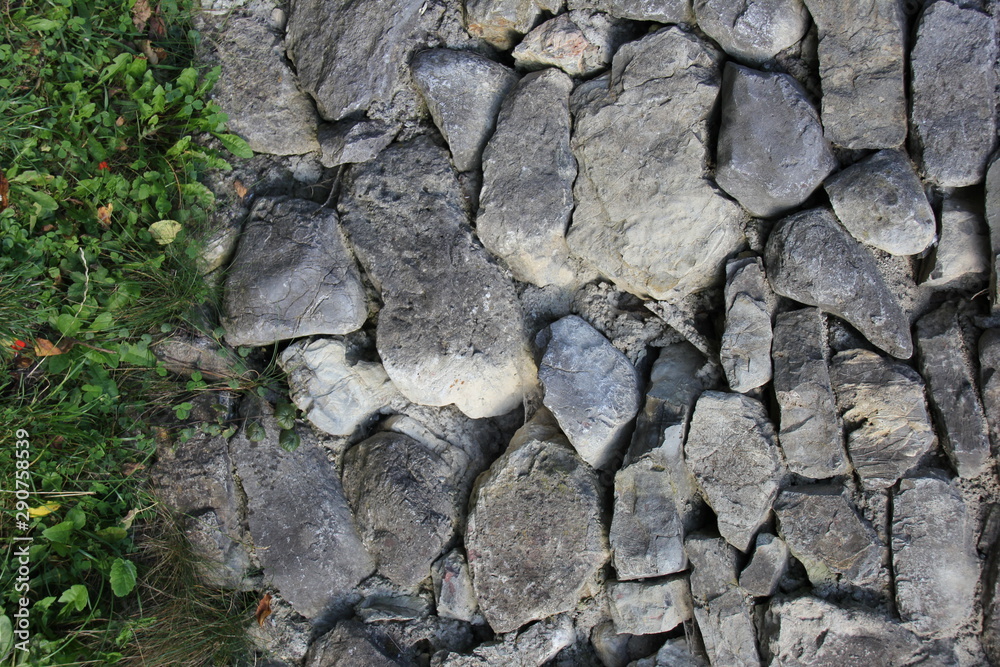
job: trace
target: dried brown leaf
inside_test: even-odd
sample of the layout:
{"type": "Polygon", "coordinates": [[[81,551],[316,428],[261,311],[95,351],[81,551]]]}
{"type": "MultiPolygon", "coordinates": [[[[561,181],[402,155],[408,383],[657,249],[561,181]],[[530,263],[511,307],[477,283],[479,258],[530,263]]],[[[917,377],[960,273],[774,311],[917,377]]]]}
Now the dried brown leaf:
{"type": "Polygon", "coordinates": [[[260,601],[254,614],[259,626],[263,626],[268,616],[271,615],[272,611],[270,603],[272,599],[271,593],[266,593],[260,601]]]}
{"type": "Polygon", "coordinates": [[[241,180],[238,179],[234,181],[234,189],[237,194],[241,200],[245,198],[248,194],[248,190],[241,180]]]}
{"type": "Polygon", "coordinates": [[[109,227],[111,222],[111,216],[114,208],[113,203],[109,202],[107,206],[102,206],[98,207],[97,214],[98,222],[105,227],[109,227]]]}
{"type": "Polygon", "coordinates": [[[142,30],[152,15],[152,10],[149,5],[148,0],[137,0],[132,10],[132,17],[133,23],[138,30],[142,30]]]}
{"type": "Polygon", "coordinates": [[[9,206],[9,182],[1,169],[0,171],[0,212],[9,206]]]}
{"type": "Polygon", "coordinates": [[[66,350],[62,349],[46,339],[42,338],[39,338],[34,340],[34,349],[35,355],[40,357],[55,356],[63,354],[66,350]]]}

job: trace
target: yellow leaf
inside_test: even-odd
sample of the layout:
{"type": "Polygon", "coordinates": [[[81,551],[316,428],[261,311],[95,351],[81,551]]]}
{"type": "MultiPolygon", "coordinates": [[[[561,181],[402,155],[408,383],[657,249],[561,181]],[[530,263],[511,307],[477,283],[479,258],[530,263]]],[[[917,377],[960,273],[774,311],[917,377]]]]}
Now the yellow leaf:
{"type": "Polygon", "coordinates": [[[35,355],[40,357],[53,356],[57,356],[63,354],[65,350],[58,347],[46,339],[40,338],[34,340],[34,349],[35,355]]]}
{"type": "Polygon", "coordinates": [[[102,206],[97,209],[97,217],[100,224],[107,228],[110,224],[111,216],[114,209],[113,203],[109,202],[107,206],[102,206]]]}
{"type": "Polygon", "coordinates": [[[165,245],[172,243],[175,239],[182,227],[180,223],[174,220],[161,220],[150,225],[148,230],[158,244],[165,245]]]}
{"type": "Polygon", "coordinates": [[[27,509],[30,517],[37,518],[43,517],[59,509],[61,505],[52,501],[41,506],[27,509]]]}

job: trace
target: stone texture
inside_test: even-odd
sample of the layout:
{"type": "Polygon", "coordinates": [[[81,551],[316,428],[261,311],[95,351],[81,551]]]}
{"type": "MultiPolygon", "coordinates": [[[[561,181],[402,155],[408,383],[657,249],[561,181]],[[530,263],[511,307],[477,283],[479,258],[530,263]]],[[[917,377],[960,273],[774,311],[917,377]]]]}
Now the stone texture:
{"type": "Polygon", "coordinates": [[[687,579],[683,577],[674,577],[664,581],[656,582],[630,582],[612,581],[607,584],[612,618],[618,633],[637,635],[665,633],[692,617],[693,605],[687,579]]]}
{"type": "Polygon", "coordinates": [[[781,51],[796,44],[805,34],[809,26],[809,14],[801,0],[695,0],[694,9],[699,27],[714,40],[731,56],[747,64],[756,65],[768,62],[781,51]]]}
{"type": "Polygon", "coordinates": [[[781,579],[786,573],[789,563],[789,549],[784,540],[769,533],[761,533],[757,535],[754,552],[751,560],[741,572],[739,578],[740,587],[755,597],[770,597],[777,591],[781,579]]]}
{"type": "Polygon", "coordinates": [[[158,341],[152,348],[153,353],[168,371],[190,378],[193,372],[200,372],[204,378],[212,380],[234,379],[244,377],[249,370],[245,363],[237,357],[236,352],[222,345],[213,338],[199,333],[189,333],[178,329],[168,337],[158,341]]]}
{"type": "Polygon", "coordinates": [[[573,644],[575,637],[573,622],[567,615],[558,615],[535,623],[518,633],[512,632],[503,636],[501,641],[484,643],[477,647],[470,656],[454,653],[438,654],[434,656],[431,663],[432,667],[491,667],[495,665],[513,665],[528,667],[540,667],[546,664],[562,650],[573,644]]]}
{"type": "Polygon", "coordinates": [[[263,441],[252,442],[243,426],[230,441],[230,453],[247,499],[247,519],[255,548],[266,576],[299,613],[309,618],[314,618],[341,605],[353,595],[355,586],[374,571],[374,565],[361,540],[339,479],[324,452],[307,430],[298,430],[302,442],[294,452],[287,452],[278,445],[279,428],[266,401],[255,401],[243,409],[242,416],[259,424],[267,434],[263,441]]]}
{"type": "Polygon", "coordinates": [[[351,620],[341,621],[330,631],[323,635],[312,644],[305,658],[305,667],[350,667],[363,665],[367,667],[399,667],[402,663],[391,657],[396,652],[388,641],[371,630],[371,626],[351,620]]]}
{"type": "Polygon", "coordinates": [[[463,172],[480,168],[483,148],[495,128],[496,119],[503,99],[517,81],[516,75],[504,66],[476,53],[446,49],[432,49],[417,54],[411,65],[413,79],[426,102],[434,122],[448,143],[456,170],[463,172]]]}
{"type": "Polygon", "coordinates": [[[857,240],[894,255],[912,255],[921,253],[934,242],[936,234],[936,221],[912,162],[904,152],[897,150],[883,150],[847,168],[828,179],[824,185],[836,215],[843,225],[857,240]]]}
{"type": "Polygon", "coordinates": [[[785,218],[772,231],[765,250],[765,262],[772,287],[779,294],[840,317],[858,329],[869,341],[896,357],[909,358],[912,354],[912,343],[908,318],[881,274],[873,256],[846,232],[828,209],[810,209],[785,218]]]}
{"type": "Polygon", "coordinates": [[[838,164],[825,138],[818,114],[806,97],[805,91],[790,75],[779,73],[765,73],[729,62],[726,66],[721,93],[721,125],[718,138],[716,180],[721,188],[734,197],[752,214],[759,217],[774,217],[803,203],[838,164]]]}
{"type": "Polygon", "coordinates": [[[992,464],[989,429],[977,388],[972,352],[966,342],[953,304],[947,304],[917,320],[916,328],[919,368],[928,385],[931,404],[935,412],[942,446],[961,477],[973,477],[983,472],[992,464]]]}
{"type": "Polygon", "coordinates": [[[927,406],[922,379],[912,368],[869,351],[857,349],[839,353],[832,359],[830,372],[847,435],[847,448],[855,469],[867,488],[886,488],[917,465],[923,456],[935,448],[937,443],[927,406]]]}
{"type": "Polygon", "coordinates": [[[484,152],[483,183],[476,225],[477,235],[486,249],[506,263],[518,280],[544,286],[551,284],[569,286],[579,279],[571,261],[565,235],[573,208],[572,185],[577,173],[576,162],[570,150],[570,132],[569,95],[574,83],[568,76],[554,69],[526,75],[511,91],[501,107],[496,130],[484,152]]]}
{"type": "Polygon", "coordinates": [[[772,315],[777,301],[766,279],[763,264],[759,256],[732,260],[726,266],[727,278],[724,297],[726,305],[726,320],[720,348],[720,360],[731,390],[744,393],[770,382],[772,375],[771,353],[772,339],[772,315]]]}
{"type": "Polygon", "coordinates": [[[639,379],[636,370],[624,355],[590,325],[578,316],[570,315],[551,324],[550,338],[539,368],[538,377],[544,389],[543,403],[552,412],[569,441],[584,460],[595,468],[605,467],[621,447],[628,426],[640,407],[639,379]]]}
{"type": "Polygon", "coordinates": [[[507,50],[514,46],[521,36],[530,31],[536,24],[544,12],[557,13],[563,8],[564,0],[464,0],[466,27],[470,34],[483,39],[500,50],[507,50]]]}
{"type": "Polygon", "coordinates": [[[995,313],[1000,307],[1000,292],[997,287],[997,269],[1000,265],[1000,166],[996,166],[999,158],[994,154],[987,173],[985,188],[986,192],[985,205],[985,212],[990,238],[990,251],[988,257],[988,261],[991,273],[990,282],[990,292],[992,308],[995,313]]]}
{"type": "Polygon", "coordinates": [[[844,449],[842,429],[829,372],[826,323],[822,312],[813,307],[779,314],[775,322],[773,347],[774,389],[780,411],[779,441],[790,472],[816,479],[822,479],[845,474],[850,468],[844,449]]]}
{"type": "Polygon", "coordinates": [[[331,168],[339,165],[366,162],[373,159],[391,143],[397,132],[396,128],[382,121],[356,120],[344,120],[339,122],[322,124],[317,132],[321,152],[320,159],[324,167],[331,168]]]}
{"type": "Polygon", "coordinates": [[[453,549],[434,564],[432,573],[436,604],[436,613],[440,616],[467,622],[475,622],[478,607],[472,582],[470,569],[464,554],[457,549],[453,549]]]}
{"type": "Polygon", "coordinates": [[[691,0],[569,0],[568,5],[571,10],[578,9],[592,9],[610,14],[614,16],[641,21],[650,21],[669,24],[674,23],[687,23],[693,20],[691,5],[691,0]]]}
{"type": "Polygon", "coordinates": [[[375,343],[388,375],[403,395],[413,402],[426,405],[445,405],[453,403],[473,419],[503,414],[520,405],[525,389],[534,383],[534,370],[521,324],[521,311],[512,285],[473,240],[457,180],[448,163],[447,154],[424,137],[385,149],[375,161],[353,167],[347,177],[340,205],[346,231],[362,265],[380,293],[384,304],[378,319],[375,343]]]}
{"type": "Polygon", "coordinates": [[[507,633],[531,621],[573,609],[588,585],[609,556],[596,475],[574,452],[546,412],[542,410],[515,434],[508,449],[478,481],[472,494],[465,542],[481,612],[495,632],[507,633]]]}
{"type": "Polygon", "coordinates": [[[901,6],[894,0],[853,0],[847,3],[835,0],[804,0],[820,32],[818,50],[822,91],[822,117],[827,138],[835,144],[851,149],[896,147],[902,144],[907,134],[906,98],[904,85],[905,69],[905,19],[901,6]]]}
{"type": "Polygon", "coordinates": [[[992,443],[995,448],[1000,446],[1000,329],[995,328],[984,331],[978,342],[980,368],[979,383],[981,399],[985,415],[989,424],[992,443]]]}
{"type": "Polygon", "coordinates": [[[773,428],[761,403],[744,395],[707,391],[701,395],[696,406],[685,448],[685,459],[705,493],[706,499],[718,516],[719,530],[723,537],[739,550],[746,551],[757,530],[767,518],[784,472],[784,465],[773,428]]]}
{"type": "Polygon", "coordinates": [[[701,658],[694,654],[688,641],[684,638],[675,638],[667,640],[655,655],[631,662],[626,667],[707,667],[707,663],[701,658]]]}
{"type": "Polygon", "coordinates": [[[693,599],[698,606],[703,606],[712,600],[721,596],[737,586],[737,559],[739,554],[729,542],[721,538],[710,537],[702,533],[688,536],[685,542],[685,550],[691,564],[690,583],[693,599]]]}
{"type": "Polygon", "coordinates": [[[975,543],[975,521],[956,486],[940,477],[904,478],[893,498],[892,541],[893,566],[895,574],[896,600],[900,615],[917,633],[951,636],[972,620],[975,602],[975,594],[980,575],[980,565],[975,543]]]}
{"type": "Polygon", "coordinates": [[[986,231],[980,202],[961,196],[948,196],[941,203],[940,238],[929,262],[929,269],[923,284],[934,287],[957,288],[976,286],[985,281],[991,270],[991,253],[990,240],[986,231]]]}
{"type": "Polygon", "coordinates": [[[262,198],[257,201],[247,221],[225,285],[224,308],[221,322],[226,331],[226,341],[231,345],[268,345],[280,340],[319,334],[344,334],[360,328],[368,316],[366,299],[356,264],[344,241],[336,213],[326,208],[318,213],[316,204],[307,200],[279,198],[262,198]]]}
{"type": "Polygon", "coordinates": [[[760,667],[761,663],[758,649],[752,612],[752,605],[742,592],[736,589],[731,589],[724,594],[710,601],[703,607],[696,607],[695,614],[709,660],[714,665],[730,665],[734,667],[760,667]]]}
{"type": "Polygon", "coordinates": [[[735,204],[721,195],[703,175],[708,165],[708,123],[718,94],[721,54],[707,43],[677,28],[666,28],[621,47],[615,57],[610,75],[579,85],[570,100],[575,122],[572,146],[580,168],[574,191],[577,204],[568,236],[570,249],[623,289],[639,295],[665,300],[697,290],[717,281],[722,260],[742,243],[741,213],[735,204]]]}
{"type": "Polygon", "coordinates": [[[532,70],[550,66],[559,68],[571,76],[587,76],[607,67],[611,62],[613,54],[629,35],[630,31],[628,24],[601,13],[584,10],[574,10],[543,23],[529,33],[512,52],[518,68],[532,70]]]}
{"type": "Polygon", "coordinates": [[[997,58],[996,28],[990,17],[972,9],[962,9],[948,2],[940,1],[932,4],[922,13],[911,55],[912,79],[912,104],[911,115],[916,143],[921,148],[923,168],[927,179],[941,186],[957,187],[975,184],[984,179],[988,159],[996,143],[995,66],[997,58]]]}

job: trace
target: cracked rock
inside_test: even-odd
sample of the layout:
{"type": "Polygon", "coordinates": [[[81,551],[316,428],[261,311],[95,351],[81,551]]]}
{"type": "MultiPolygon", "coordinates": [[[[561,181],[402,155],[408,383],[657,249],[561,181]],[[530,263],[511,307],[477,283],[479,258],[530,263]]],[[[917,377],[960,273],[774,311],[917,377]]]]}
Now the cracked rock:
{"type": "Polygon", "coordinates": [[[940,227],[940,239],[928,262],[928,270],[924,285],[940,288],[959,288],[982,284],[991,270],[991,256],[990,241],[986,232],[980,203],[970,198],[952,195],[945,198],[941,204],[940,227]]]}
{"type": "Polygon", "coordinates": [[[773,595],[778,589],[779,582],[786,572],[789,564],[789,549],[784,540],[769,533],[759,533],[756,538],[755,548],[751,561],[741,572],[739,578],[739,586],[755,597],[768,597],[773,595]]]}
{"type": "Polygon", "coordinates": [[[465,10],[466,28],[471,35],[484,39],[498,49],[505,51],[513,47],[520,37],[531,30],[544,12],[558,14],[564,4],[564,0],[465,0],[464,4],[465,10]]]}
{"type": "Polygon", "coordinates": [[[630,582],[612,581],[607,584],[612,618],[617,632],[621,634],[641,635],[667,632],[692,617],[693,609],[691,595],[686,577],[679,576],[656,582],[630,582]]]}
{"type": "Polygon", "coordinates": [[[530,32],[514,50],[513,54],[518,68],[532,70],[550,66],[557,67],[572,76],[588,76],[610,65],[614,53],[629,36],[631,31],[628,22],[618,20],[598,12],[583,10],[572,10],[542,24],[530,32]]]}
{"type": "Polygon", "coordinates": [[[759,257],[731,260],[726,266],[727,280],[725,289],[726,319],[720,350],[720,361],[725,372],[731,390],[742,393],[748,392],[769,382],[772,377],[771,350],[772,344],[772,316],[776,303],[776,298],[765,277],[763,263],[759,257]]]}

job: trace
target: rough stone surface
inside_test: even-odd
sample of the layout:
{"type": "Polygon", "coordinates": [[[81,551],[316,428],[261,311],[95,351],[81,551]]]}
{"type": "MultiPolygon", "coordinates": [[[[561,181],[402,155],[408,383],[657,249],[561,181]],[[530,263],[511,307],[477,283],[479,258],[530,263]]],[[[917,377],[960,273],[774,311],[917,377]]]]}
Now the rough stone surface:
{"type": "Polygon", "coordinates": [[[709,391],[702,394],[697,403],[685,448],[685,459],[705,493],[706,499],[717,515],[720,534],[739,550],[746,551],[758,529],[767,518],[784,472],[784,464],[776,439],[773,426],[760,402],[742,395],[709,391]]]}
{"type": "Polygon", "coordinates": [[[688,536],[685,542],[685,550],[691,564],[690,583],[693,599],[698,606],[703,606],[712,600],[723,595],[730,590],[737,586],[737,563],[738,553],[734,547],[724,539],[712,537],[700,533],[688,536]]]}
{"type": "Polygon", "coordinates": [[[403,395],[413,402],[426,405],[445,405],[453,403],[473,419],[503,414],[520,405],[525,389],[533,383],[534,370],[521,324],[521,311],[512,285],[473,240],[457,182],[444,151],[422,138],[384,150],[375,161],[353,167],[345,185],[345,194],[340,203],[344,227],[362,265],[380,292],[384,305],[379,314],[375,343],[388,375],[403,395]]]}
{"type": "Polygon", "coordinates": [[[894,147],[902,144],[907,135],[907,110],[904,84],[905,70],[905,19],[901,6],[894,0],[852,0],[848,2],[833,0],[804,0],[820,32],[818,50],[822,91],[822,117],[827,138],[835,144],[853,149],[894,147]]]}
{"type": "Polygon", "coordinates": [[[461,621],[472,622],[476,620],[478,607],[472,582],[470,569],[464,554],[457,549],[453,549],[435,563],[432,572],[437,614],[446,618],[453,618],[461,621]]]}
{"type": "Polygon", "coordinates": [[[572,185],[577,173],[576,162],[570,150],[570,131],[569,96],[573,83],[569,76],[553,69],[527,75],[513,88],[501,107],[496,130],[484,153],[483,182],[476,225],[477,234],[484,246],[508,265],[517,279],[541,286],[552,284],[568,287],[578,280],[576,264],[571,262],[565,235],[573,208],[572,185]]]}
{"type": "Polygon", "coordinates": [[[694,9],[699,27],[719,44],[730,56],[752,65],[764,63],[771,60],[781,51],[796,44],[805,34],[809,26],[809,15],[802,0],[695,0],[694,9]]]}
{"type": "Polygon", "coordinates": [[[446,49],[433,49],[418,53],[411,63],[413,79],[425,100],[435,124],[448,142],[455,167],[460,173],[480,168],[483,148],[493,131],[502,100],[517,81],[516,75],[504,66],[476,53],[446,49]]]}
{"type": "Polygon", "coordinates": [[[929,270],[923,284],[935,287],[958,288],[979,285],[991,271],[991,255],[990,240],[986,232],[980,202],[961,196],[949,196],[944,199],[941,206],[940,227],[940,238],[929,266],[929,270]]]}
{"type": "Polygon", "coordinates": [[[744,393],[766,384],[772,377],[771,349],[772,345],[772,316],[776,299],[766,279],[763,264],[758,257],[731,260],[726,266],[727,280],[725,289],[726,321],[720,349],[720,360],[732,391],[744,393]]]}
{"type": "Polygon", "coordinates": [[[532,70],[551,66],[559,68],[571,76],[588,76],[610,65],[614,53],[630,34],[630,28],[628,24],[601,13],[584,10],[574,10],[547,21],[531,31],[514,50],[513,55],[518,68],[532,70]]]}
{"type": "Polygon", "coordinates": [[[564,0],[465,0],[465,14],[467,31],[472,35],[483,39],[501,50],[508,50],[517,42],[519,37],[530,31],[536,24],[543,12],[558,13],[564,5],[564,0]]]}
{"type": "Polygon", "coordinates": [[[724,594],[695,609],[695,617],[705,645],[705,650],[712,665],[730,665],[734,667],[760,667],[761,663],[758,649],[752,612],[752,604],[739,589],[731,589],[724,594]]]}
{"type": "Polygon", "coordinates": [[[613,581],[608,583],[608,594],[612,618],[616,629],[620,634],[630,634],[634,635],[655,634],[666,632],[692,617],[693,607],[690,591],[686,577],[674,577],[661,582],[629,582],[613,581]]]}
{"type": "Polygon", "coordinates": [[[869,351],[856,349],[839,353],[832,359],[830,372],[847,435],[847,446],[853,465],[865,486],[873,488],[887,488],[918,464],[923,456],[935,448],[937,443],[927,406],[923,381],[912,368],[869,351]]]}
{"type": "Polygon", "coordinates": [[[400,667],[401,663],[392,657],[395,652],[388,642],[374,634],[368,625],[350,620],[339,622],[333,629],[314,642],[306,655],[305,662],[306,667],[350,667],[364,665],[368,667],[400,667]]]}
{"type": "Polygon", "coordinates": [[[765,262],[772,287],[779,294],[840,317],[858,329],[869,341],[896,357],[909,359],[913,350],[908,318],[880,272],[873,256],[845,231],[828,209],[810,209],[785,218],[772,231],[765,250],[765,262]]]}
{"type": "Polygon", "coordinates": [[[248,370],[247,366],[238,358],[236,352],[222,345],[213,338],[200,334],[191,334],[181,331],[177,331],[166,338],[157,342],[151,349],[168,371],[190,378],[193,372],[200,372],[204,378],[214,380],[234,379],[243,376],[248,370]]]}
{"type": "Polygon", "coordinates": [[[779,73],[765,73],[729,62],[726,66],[721,93],[722,107],[718,144],[716,180],[721,188],[734,197],[752,214],[759,217],[773,217],[803,203],[838,164],[824,136],[818,113],[809,102],[803,89],[790,75],[779,73]]]}
{"type": "Polygon", "coordinates": [[[322,166],[329,168],[344,164],[348,164],[366,162],[375,158],[379,152],[388,146],[396,135],[396,128],[382,121],[354,120],[344,120],[339,122],[320,125],[318,132],[322,166]]]}
{"type": "Polygon", "coordinates": [[[821,311],[814,308],[806,308],[777,315],[774,331],[773,353],[774,373],[774,388],[780,411],[779,442],[791,472],[816,479],[823,479],[847,473],[849,465],[844,449],[842,429],[829,372],[827,335],[825,319],[821,311]]]}
{"type": "Polygon", "coordinates": [[[995,313],[1000,307],[1000,291],[997,286],[997,269],[1000,265],[1000,166],[996,165],[1000,161],[995,154],[987,172],[985,188],[986,192],[985,212],[990,238],[990,251],[988,257],[988,261],[991,272],[990,287],[992,309],[995,313]]]}
{"type": "Polygon", "coordinates": [[[943,0],[930,4],[921,17],[911,55],[912,79],[912,102],[911,117],[916,142],[921,149],[923,169],[928,180],[945,187],[957,187],[975,184],[984,179],[988,159],[996,143],[995,66],[997,58],[996,28],[990,17],[972,9],[963,9],[943,0]]]}
{"type": "Polygon", "coordinates": [[[631,662],[626,667],[707,667],[707,662],[694,654],[688,641],[684,638],[675,638],[667,640],[655,655],[631,662]]]}
{"type": "Polygon", "coordinates": [[[571,10],[578,9],[592,9],[610,14],[614,16],[641,21],[652,21],[666,24],[691,22],[693,18],[691,6],[691,0],[569,0],[568,5],[571,10]]]}
{"type": "Polygon", "coordinates": [[[627,427],[639,409],[641,398],[638,387],[638,374],[627,358],[589,324],[577,316],[571,315],[561,319],[551,325],[549,342],[539,368],[538,377],[544,389],[543,403],[552,412],[569,441],[584,460],[596,469],[606,466],[622,445],[627,427]]]}
{"type": "Polygon", "coordinates": [[[435,655],[431,663],[432,667],[491,667],[495,665],[522,665],[526,667],[541,667],[574,642],[575,634],[572,620],[567,615],[559,615],[535,623],[520,632],[507,634],[498,642],[485,643],[476,648],[471,655],[452,653],[435,655]]]}
{"type": "Polygon", "coordinates": [[[979,383],[980,393],[985,415],[989,424],[992,443],[994,447],[1000,448],[1000,329],[995,328],[984,331],[978,343],[980,368],[979,383]]]}
{"type": "Polygon", "coordinates": [[[912,162],[904,152],[897,150],[883,150],[847,168],[828,179],[824,185],[837,218],[857,240],[895,255],[912,255],[921,253],[934,242],[936,234],[936,221],[912,162]]]}
{"type": "Polygon", "coordinates": [[[574,191],[577,203],[568,237],[570,249],[623,289],[640,296],[663,299],[697,290],[718,281],[722,260],[742,242],[740,209],[717,191],[703,175],[708,161],[708,123],[718,92],[721,54],[707,43],[677,28],[666,28],[622,47],[615,56],[611,74],[578,86],[570,101],[575,120],[572,147],[580,168],[574,191]]]}
{"type": "Polygon", "coordinates": [[[921,318],[916,324],[916,335],[920,370],[928,385],[931,404],[935,412],[942,445],[961,477],[973,477],[983,472],[992,463],[989,430],[977,388],[972,353],[967,345],[953,304],[947,304],[921,318]]]}
{"type": "Polygon", "coordinates": [[[495,632],[510,632],[530,621],[573,609],[583,592],[609,556],[596,475],[577,455],[542,409],[533,420],[517,431],[508,449],[478,481],[472,494],[465,542],[481,612],[495,632]]]}
{"type": "Polygon", "coordinates": [[[781,579],[786,573],[789,563],[789,549],[784,540],[769,533],[761,533],[757,535],[754,552],[751,560],[741,572],[739,578],[740,587],[755,597],[770,597],[777,591],[781,579]]]}
{"type": "Polygon", "coordinates": [[[892,543],[893,565],[895,574],[896,600],[900,615],[917,633],[949,636],[970,620],[974,609],[975,593],[980,574],[979,558],[976,551],[974,518],[969,511],[958,488],[944,479],[929,476],[903,479],[893,498],[892,543]]]}

